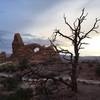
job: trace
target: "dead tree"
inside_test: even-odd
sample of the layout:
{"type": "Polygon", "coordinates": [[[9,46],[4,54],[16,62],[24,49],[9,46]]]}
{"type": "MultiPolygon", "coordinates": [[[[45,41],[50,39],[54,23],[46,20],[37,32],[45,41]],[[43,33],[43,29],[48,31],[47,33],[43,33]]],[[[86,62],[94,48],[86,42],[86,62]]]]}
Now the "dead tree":
{"type": "Polygon", "coordinates": [[[49,39],[51,43],[51,44],[59,54],[61,51],[61,53],[70,54],[70,59],[65,59],[68,60],[69,60],[72,66],[71,71],[70,78],[71,76],[71,87],[72,91],[77,92],[78,88],[77,87],[77,80],[78,76],[77,75],[78,69],[79,57],[79,53],[80,49],[83,49],[83,45],[85,45],[88,43],[83,42],[84,39],[89,38],[89,34],[94,31],[94,32],[98,33],[97,28],[100,27],[96,24],[100,21],[100,19],[98,19],[96,18],[94,23],[92,27],[89,31],[85,32],[82,31],[82,23],[85,21],[88,14],[87,12],[85,15],[85,11],[83,8],[81,14],[74,22],[72,27],[67,21],[66,17],[64,15],[64,20],[65,24],[69,27],[71,31],[71,35],[69,36],[63,33],[61,33],[57,28],[56,30],[53,34],[51,39],[49,39]],[[60,48],[59,50],[55,43],[55,40],[56,42],[58,36],[60,36],[66,39],[67,39],[72,42],[74,53],[73,53],[68,50],[67,50],[60,48]]]}

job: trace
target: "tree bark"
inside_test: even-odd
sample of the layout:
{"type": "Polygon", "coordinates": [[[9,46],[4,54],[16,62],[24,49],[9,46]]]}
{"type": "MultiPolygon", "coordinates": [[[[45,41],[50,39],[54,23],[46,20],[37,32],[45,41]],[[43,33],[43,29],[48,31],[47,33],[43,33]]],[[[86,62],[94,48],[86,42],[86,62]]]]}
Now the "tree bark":
{"type": "Polygon", "coordinates": [[[78,91],[77,80],[77,71],[78,67],[77,69],[78,65],[79,55],[79,51],[77,41],[77,37],[78,33],[76,31],[74,41],[74,52],[75,56],[74,57],[74,61],[72,63],[72,73],[71,77],[72,87],[72,91],[77,92],[78,91]]]}
{"type": "Polygon", "coordinates": [[[78,65],[74,64],[72,66],[72,72],[71,79],[72,91],[77,92],[78,89],[77,84],[77,66],[78,65]]]}

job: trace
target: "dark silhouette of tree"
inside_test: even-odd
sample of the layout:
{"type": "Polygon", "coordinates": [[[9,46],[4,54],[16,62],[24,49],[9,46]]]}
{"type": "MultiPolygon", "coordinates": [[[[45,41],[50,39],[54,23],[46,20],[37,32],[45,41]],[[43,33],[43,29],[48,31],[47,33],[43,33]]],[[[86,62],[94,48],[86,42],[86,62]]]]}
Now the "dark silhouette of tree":
{"type": "Polygon", "coordinates": [[[77,86],[78,70],[79,57],[79,53],[80,49],[83,49],[83,45],[85,45],[88,43],[83,42],[84,39],[89,38],[89,34],[94,31],[94,32],[98,33],[97,28],[100,27],[96,24],[100,21],[100,19],[96,18],[94,23],[92,27],[89,31],[85,32],[82,31],[82,25],[84,21],[85,21],[88,14],[87,12],[85,15],[85,9],[82,9],[82,12],[80,16],[74,21],[73,26],[68,23],[66,18],[64,15],[64,20],[66,25],[70,28],[71,32],[71,34],[72,35],[68,36],[65,34],[60,32],[60,30],[56,29],[54,33],[53,34],[51,39],[49,39],[51,43],[51,44],[55,49],[58,53],[63,53],[68,54],[70,55],[70,59],[67,59],[64,55],[64,59],[68,60],[71,64],[71,66],[72,66],[70,75],[71,79],[71,87],[72,91],[77,92],[78,89],[77,86]],[[62,49],[63,48],[58,49],[57,45],[55,44],[55,40],[56,41],[58,36],[60,36],[66,39],[67,39],[72,42],[73,47],[74,51],[74,53],[73,53],[68,50],[62,49]]]}

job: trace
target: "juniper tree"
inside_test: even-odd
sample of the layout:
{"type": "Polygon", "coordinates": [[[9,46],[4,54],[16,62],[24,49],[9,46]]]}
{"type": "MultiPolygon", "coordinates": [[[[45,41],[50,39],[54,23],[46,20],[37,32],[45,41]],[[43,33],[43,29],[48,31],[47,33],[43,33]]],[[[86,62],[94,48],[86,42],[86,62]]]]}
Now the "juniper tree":
{"type": "Polygon", "coordinates": [[[79,53],[80,49],[83,49],[83,45],[87,45],[87,43],[82,41],[85,40],[83,39],[89,38],[90,33],[94,32],[93,31],[97,33],[98,33],[97,28],[98,30],[99,25],[97,25],[100,20],[100,19],[96,18],[94,24],[93,22],[93,26],[86,32],[82,31],[82,25],[86,19],[86,18],[88,14],[89,13],[85,13],[85,9],[82,9],[81,15],[77,18],[76,19],[73,23],[73,25],[70,25],[68,21],[67,23],[67,19],[65,15],[64,18],[64,20],[65,24],[69,27],[71,31],[71,35],[69,37],[68,35],[61,32],[59,31],[61,30],[57,29],[54,31],[51,39],[49,39],[51,43],[51,44],[55,49],[58,53],[63,53],[68,54],[70,55],[70,59],[68,59],[64,58],[67,60],[71,63],[72,69],[71,67],[71,72],[70,76],[71,80],[71,87],[72,91],[77,92],[78,88],[77,87],[77,81],[78,75],[77,77],[78,69],[79,57],[79,53]],[[59,50],[57,46],[55,43],[57,41],[57,37],[60,36],[63,38],[67,39],[66,41],[67,43],[67,40],[71,41],[73,48],[74,52],[73,53],[71,52],[67,49],[62,49],[61,46],[59,50]]]}

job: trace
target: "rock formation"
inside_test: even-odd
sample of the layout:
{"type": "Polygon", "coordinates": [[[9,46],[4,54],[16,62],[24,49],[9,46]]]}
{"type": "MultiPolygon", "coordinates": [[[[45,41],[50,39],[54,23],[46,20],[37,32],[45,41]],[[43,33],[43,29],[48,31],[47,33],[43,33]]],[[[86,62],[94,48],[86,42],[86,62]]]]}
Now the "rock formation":
{"type": "Polygon", "coordinates": [[[2,63],[6,61],[6,53],[5,52],[1,52],[0,55],[0,63],[2,63]]]}
{"type": "Polygon", "coordinates": [[[13,43],[12,41],[12,46],[13,54],[16,54],[18,49],[23,46],[24,46],[23,40],[22,39],[19,33],[15,33],[13,43]]]}
{"type": "Polygon", "coordinates": [[[31,62],[34,63],[38,63],[45,62],[50,60],[54,60],[55,58],[55,60],[59,59],[59,58],[58,54],[57,54],[52,46],[47,46],[49,47],[42,46],[38,44],[34,43],[33,44],[29,44],[25,45],[19,33],[16,33],[14,37],[14,39],[12,43],[12,55],[11,56],[12,60],[14,60],[19,61],[23,59],[27,59],[31,62]]]}

